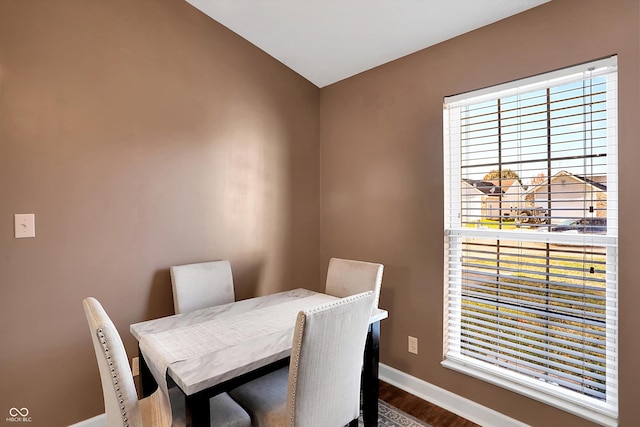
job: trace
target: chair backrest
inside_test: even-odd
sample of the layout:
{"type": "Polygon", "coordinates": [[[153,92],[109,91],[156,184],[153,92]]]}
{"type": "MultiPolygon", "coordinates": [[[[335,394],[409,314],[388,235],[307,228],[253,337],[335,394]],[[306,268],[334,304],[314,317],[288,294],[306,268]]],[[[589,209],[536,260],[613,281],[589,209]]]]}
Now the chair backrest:
{"type": "Polygon", "coordinates": [[[107,427],[142,426],[142,422],[137,394],[127,355],[120,336],[115,326],[101,305],[95,298],[89,297],[83,301],[84,310],[89,326],[100,374],[104,399],[107,427]]]}
{"type": "Polygon", "coordinates": [[[378,307],[379,296],[382,280],[384,266],[382,264],[336,258],[331,258],[328,269],[326,282],[325,293],[342,298],[347,296],[369,291],[373,291],[375,296],[374,307],[378,307]]]}
{"type": "Polygon", "coordinates": [[[178,314],[190,312],[199,309],[234,302],[235,298],[232,272],[230,262],[226,260],[218,260],[170,267],[175,313],[178,314]]]}
{"type": "Polygon", "coordinates": [[[298,314],[292,346],[288,385],[287,410],[287,425],[312,427],[345,425],[359,417],[361,369],[369,321],[375,296],[373,292],[367,292],[345,298],[307,310],[298,314]]]}

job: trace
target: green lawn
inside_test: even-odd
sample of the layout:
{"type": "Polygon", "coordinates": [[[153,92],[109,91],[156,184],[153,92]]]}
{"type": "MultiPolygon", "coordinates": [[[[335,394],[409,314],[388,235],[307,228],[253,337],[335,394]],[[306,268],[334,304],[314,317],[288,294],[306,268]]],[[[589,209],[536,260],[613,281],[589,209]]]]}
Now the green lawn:
{"type": "MultiPolygon", "coordinates": [[[[463,330],[476,340],[478,345],[483,342],[490,347],[501,348],[513,358],[545,366],[540,360],[540,354],[549,344],[536,328],[545,324],[545,310],[539,307],[544,306],[552,313],[576,310],[596,323],[585,324],[579,319],[554,322],[559,324],[547,326],[547,337],[563,341],[554,343],[546,354],[547,360],[567,363],[568,369],[582,372],[587,379],[588,387],[602,391],[606,386],[602,377],[605,367],[603,363],[598,361],[599,353],[605,351],[604,333],[605,327],[603,318],[606,310],[605,291],[605,256],[591,252],[593,248],[585,248],[582,256],[569,252],[582,247],[572,247],[567,250],[559,249],[552,253],[552,260],[530,255],[540,253],[532,248],[524,248],[530,252],[522,255],[508,250],[497,255],[481,245],[473,251],[474,245],[470,245],[472,250],[463,253],[463,269],[467,274],[467,286],[463,281],[463,301],[466,290],[476,295],[484,295],[485,303],[467,301],[467,309],[463,316],[463,330]],[[474,272],[489,274],[497,283],[475,282],[474,272]],[[523,317],[517,308],[537,306],[538,314],[529,313],[523,317]],[[513,308],[498,307],[491,300],[503,302],[513,300],[513,308]],[[486,315],[494,312],[494,327],[488,327],[486,315]],[[484,333],[493,330],[491,334],[485,335],[473,325],[477,322],[484,323],[484,333]],[[524,292],[523,286],[527,289],[528,296],[515,297],[514,292],[524,292]],[[586,340],[591,343],[582,348],[586,340]],[[530,348],[530,352],[523,349],[530,348]]],[[[495,221],[481,221],[486,227],[496,228],[500,225],[495,221]]]]}

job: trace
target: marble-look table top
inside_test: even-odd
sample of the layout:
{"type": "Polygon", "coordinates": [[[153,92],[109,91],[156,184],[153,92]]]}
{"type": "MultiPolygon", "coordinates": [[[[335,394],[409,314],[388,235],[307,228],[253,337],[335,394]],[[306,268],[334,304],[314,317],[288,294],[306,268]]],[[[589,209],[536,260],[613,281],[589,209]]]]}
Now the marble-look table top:
{"type": "MultiPolygon", "coordinates": [[[[140,344],[140,349],[150,370],[161,388],[166,389],[165,371],[188,396],[289,356],[298,311],[338,299],[332,296],[303,289],[297,289],[264,296],[134,324],[129,328],[140,344]]],[[[388,317],[386,311],[375,308],[371,318],[372,323],[388,317]]]]}

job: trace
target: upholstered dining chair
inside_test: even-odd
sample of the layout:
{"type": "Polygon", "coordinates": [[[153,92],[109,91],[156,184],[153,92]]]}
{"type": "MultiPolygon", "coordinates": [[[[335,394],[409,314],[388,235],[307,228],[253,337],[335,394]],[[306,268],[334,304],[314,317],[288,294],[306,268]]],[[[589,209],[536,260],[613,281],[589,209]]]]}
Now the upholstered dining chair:
{"type": "Polygon", "coordinates": [[[233,279],[231,266],[229,260],[218,260],[170,267],[170,271],[174,302],[174,309],[176,314],[186,313],[199,309],[234,302],[235,298],[233,279]]]}
{"type": "MultiPolygon", "coordinates": [[[[98,300],[92,297],[87,297],[83,302],[84,310],[89,326],[101,378],[106,416],[106,427],[167,427],[172,425],[172,413],[168,395],[159,388],[147,398],[138,399],[133,377],[128,361],[127,354],[120,336],[115,326],[98,300]]],[[[211,426],[242,427],[250,426],[250,416],[236,403],[228,396],[211,406],[211,426]]]]}
{"type": "MultiPolygon", "coordinates": [[[[199,309],[235,302],[235,295],[231,265],[228,260],[218,260],[174,266],[170,267],[175,314],[187,313],[199,309]]],[[[250,426],[250,416],[226,393],[222,393],[210,398],[210,411],[212,415],[220,413],[224,414],[235,408],[233,412],[245,414],[238,418],[234,427],[241,427],[250,426]]]]}
{"type": "Polygon", "coordinates": [[[360,261],[335,258],[331,258],[329,263],[326,281],[325,292],[327,294],[339,297],[345,297],[351,295],[368,291],[373,291],[375,296],[374,308],[378,307],[379,296],[381,287],[384,266],[382,264],[360,261]]]}
{"type": "Polygon", "coordinates": [[[104,400],[107,427],[144,426],[162,427],[171,425],[171,410],[167,396],[159,389],[150,396],[140,400],[138,399],[132,373],[129,366],[127,354],[119,334],[113,323],[101,305],[95,298],[89,297],[83,301],[84,310],[89,326],[100,373],[104,400]]]}
{"type": "Polygon", "coordinates": [[[359,415],[361,369],[368,326],[375,296],[373,292],[366,292],[341,299],[300,312],[297,318],[292,345],[290,365],[240,386],[228,393],[251,414],[252,425],[260,427],[271,426],[319,427],[356,426],[359,415]]]}

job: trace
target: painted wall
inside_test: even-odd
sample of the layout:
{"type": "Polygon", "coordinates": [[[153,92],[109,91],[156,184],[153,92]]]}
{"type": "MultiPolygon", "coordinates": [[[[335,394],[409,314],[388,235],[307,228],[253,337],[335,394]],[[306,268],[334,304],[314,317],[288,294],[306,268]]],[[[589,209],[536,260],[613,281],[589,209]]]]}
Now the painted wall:
{"type": "Polygon", "coordinates": [[[128,324],[173,313],[169,266],[212,259],[231,259],[238,299],[298,287],[319,288],[319,89],[258,49],[180,0],[18,0],[0,0],[0,419],[3,423],[11,407],[29,408],[33,426],[65,426],[104,412],[98,370],[81,302],[87,295],[99,298],[119,329],[130,357],[137,354],[136,344],[128,330],[128,324]],[[13,239],[13,214],[36,213],[36,238],[13,239]]]}
{"type": "Polygon", "coordinates": [[[620,244],[619,261],[620,305],[620,426],[640,425],[640,407],[637,403],[637,388],[640,383],[638,326],[640,322],[640,290],[635,265],[640,257],[640,224],[637,220],[640,206],[636,185],[640,144],[639,100],[640,4],[637,0],[555,0],[542,6],[377,68],[323,89],[321,95],[320,145],[321,151],[321,272],[325,271],[330,257],[335,256],[381,262],[385,267],[380,306],[389,310],[391,316],[382,323],[381,362],[514,418],[535,426],[569,426],[592,425],[587,421],[530,399],[441,367],[443,328],[443,188],[442,103],[444,97],[616,54],[619,60],[620,244]],[[407,335],[419,338],[419,356],[407,353],[407,335]]]}
{"type": "Polygon", "coordinates": [[[128,324],[172,313],[169,265],[228,257],[233,265],[238,299],[302,286],[320,288],[330,256],[383,262],[386,268],[380,304],[392,314],[382,325],[382,362],[534,426],[589,425],[585,420],[441,367],[443,294],[442,223],[442,97],[610,55],[619,54],[620,114],[620,375],[621,425],[640,425],[635,389],[640,382],[637,331],[640,297],[633,265],[640,256],[640,224],[635,221],[640,205],[635,188],[638,153],[640,98],[640,7],[637,0],[558,0],[320,90],[180,0],[97,1],[75,0],[0,0],[0,419],[13,406],[30,408],[33,426],[67,425],[103,412],[98,372],[80,301],[89,294],[101,300],[119,328],[131,356],[137,351],[128,324]],[[13,239],[14,213],[36,213],[36,239],[13,239]],[[407,334],[420,338],[419,356],[407,353],[407,334]]]}

